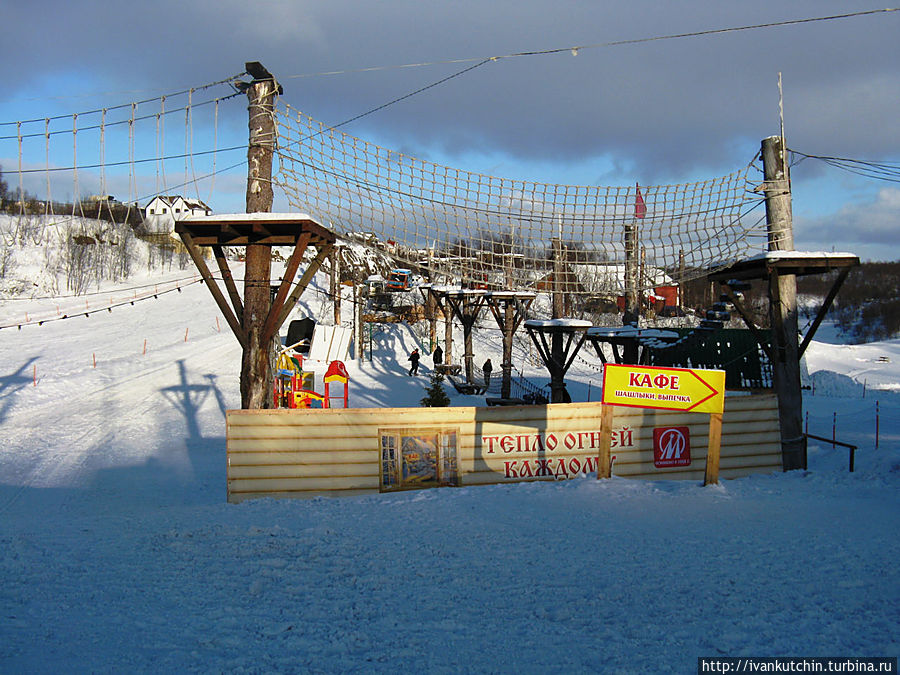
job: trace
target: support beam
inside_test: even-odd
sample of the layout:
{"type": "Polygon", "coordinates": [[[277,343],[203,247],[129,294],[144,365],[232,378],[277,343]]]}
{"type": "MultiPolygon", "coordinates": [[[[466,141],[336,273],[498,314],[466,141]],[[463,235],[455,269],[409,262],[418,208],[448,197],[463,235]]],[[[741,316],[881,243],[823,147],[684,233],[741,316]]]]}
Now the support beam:
{"type": "Polygon", "coordinates": [[[291,256],[286,266],[284,275],[268,312],[263,330],[264,339],[272,340],[282,324],[277,322],[278,317],[283,313],[287,296],[295,275],[312,235],[307,231],[299,237],[291,256]]]}
{"type": "Polygon", "coordinates": [[[512,364],[512,352],[514,333],[525,319],[527,312],[536,296],[530,293],[504,292],[487,292],[486,299],[489,308],[501,330],[503,338],[503,360],[501,365],[502,371],[501,398],[506,399],[510,398],[511,394],[512,364]]]}
{"type": "Polygon", "coordinates": [[[799,349],[799,354],[801,358],[831,306],[836,296],[847,277],[850,271],[849,267],[842,270],[832,286],[807,333],[804,337],[799,349]]]}
{"type": "Polygon", "coordinates": [[[185,247],[202,277],[229,326],[244,349],[247,347],[247,336],[240,322],[231,308],[211,274],[201,252],[194,242],[190,234],[186,232],[180,232],[180,236],[185,247]]]}
{"type": "Polygon", "coordinates": [[[284,323],[289,315],[291,310],[307,287],[323,263],[330,253],[331,249],[331,244],[320,244],[315,257],[310,263],[301,278],[297,283],[295,287],[281,311],[276,322],[274,330],[277,331],[284,323]]]}
{"type": "Polygon", "coordinates": [[[224,254],[224,248],[220,245],[213,245],[212,249],[225,286],[231,300],[238,321],[242,323],[243,319],[243,304],[240,296],[237,290],[235,282],[226,258],[224,254]]]}
{"type": "Polygon", "coordinates": [[[591,323],[587,321],[570,320],[566,322],[529,320],[525,322],[526,330],[549,372],[551,391],[551,403],[563,403],[565,396],[565,375],[586,338],[587,330],[591,327],[591,323]],[[550,337],[549,344],[546,336],[550,337]]]}
{"type": "Polygon", "coordinates": [[[724,292],[727,296],[729,301],[735,308],[741,316],[744,322],[768,357],[771,363],[775,359],[773,348],[769,341],[756,325],[749,313],[740,301],[727,285],[723,281],[723,286],[726,290],[724,292]]]}

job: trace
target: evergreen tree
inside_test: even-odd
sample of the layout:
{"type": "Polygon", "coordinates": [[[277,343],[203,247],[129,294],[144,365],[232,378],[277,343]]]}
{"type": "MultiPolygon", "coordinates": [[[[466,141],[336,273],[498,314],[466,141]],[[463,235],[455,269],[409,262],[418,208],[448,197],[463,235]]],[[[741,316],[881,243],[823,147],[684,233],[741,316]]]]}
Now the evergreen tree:
{"type": "Polygon", "coordinates": [[[442,384],[444,378],[439,372],[432,372],[430,376],[430,384],[426,391],[426,396],[420,400],[421,407],[447,407],[451,404],[449,397],[445,391],[442,384]]]}

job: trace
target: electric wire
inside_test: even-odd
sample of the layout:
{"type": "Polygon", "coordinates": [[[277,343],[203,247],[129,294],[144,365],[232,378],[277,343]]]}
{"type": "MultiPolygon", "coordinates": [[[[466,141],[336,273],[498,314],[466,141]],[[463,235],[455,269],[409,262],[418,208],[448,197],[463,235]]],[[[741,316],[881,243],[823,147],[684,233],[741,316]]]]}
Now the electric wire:
{"type": "Polygon", "coordinates": [[[569,52],[575,55],[582,50],[613,47],[659,41],[699,37],[736,32],[852,18],[869,15],[900,11],[900,7],[893,7],[817,17],[770,22],[657,36],[621,40],[538,50],[522,51],[487,57],[469,57],[391,65],[327,71],[292,75],[287,79],[362,73],[391,70],[475,62],[495,61],[520,57],[549,55],[569,52]]]}

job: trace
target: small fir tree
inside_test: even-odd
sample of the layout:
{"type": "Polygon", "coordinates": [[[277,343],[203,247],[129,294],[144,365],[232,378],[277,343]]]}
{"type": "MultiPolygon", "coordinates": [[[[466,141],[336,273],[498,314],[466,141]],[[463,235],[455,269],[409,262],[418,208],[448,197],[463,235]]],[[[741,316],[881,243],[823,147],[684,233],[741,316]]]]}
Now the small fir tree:
{"type": "Polygon", "coordinates": [[[420,400],[421,407],[448,407],[450,404],[450,399],[443,387],[442,383],[444,378],[439,372],[432,372],[430,376],[430,384],[426,391],[426,396],[420,400]]]}

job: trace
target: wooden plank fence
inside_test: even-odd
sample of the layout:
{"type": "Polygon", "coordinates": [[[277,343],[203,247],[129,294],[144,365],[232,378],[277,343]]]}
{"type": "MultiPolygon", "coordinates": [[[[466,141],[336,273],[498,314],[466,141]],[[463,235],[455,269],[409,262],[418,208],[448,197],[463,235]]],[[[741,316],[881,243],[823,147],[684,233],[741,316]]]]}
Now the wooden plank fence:
{"type": "MultiPolygon", "coordinates": [[[[227,485],[229,502],[262,497],[309,497],[321,495],[352,495],[448,485],[462,486],[536,480],[568,479],[596,472],[601,434],[601,403],[573,403],[567,404],[488,407],[332,409],[292,410],[232,410],[227,412],[227,485]]],[[[709,432],[709,415],[613,406],[612,437],[613,475],[632,478],[703,480],[709,432]],[[688,430],[689,455],[661,461],[654,453],[654,432],[672,428],[688,430]]],[[[722,479],[782,469],[777,403],[774,394],[727,396],[723,417],[720,466],[722,479]]]]}

